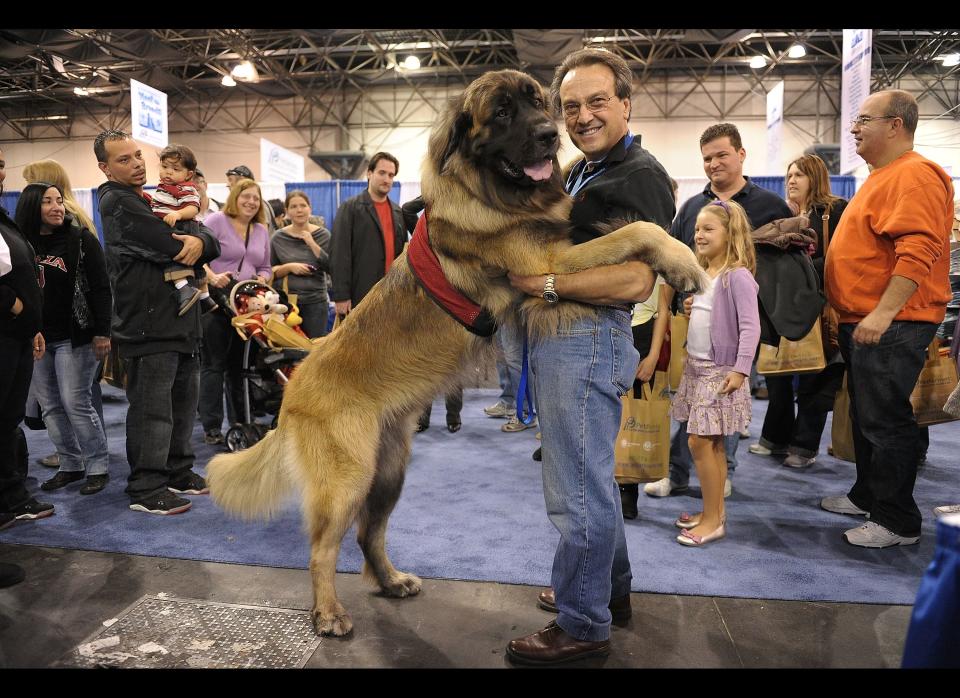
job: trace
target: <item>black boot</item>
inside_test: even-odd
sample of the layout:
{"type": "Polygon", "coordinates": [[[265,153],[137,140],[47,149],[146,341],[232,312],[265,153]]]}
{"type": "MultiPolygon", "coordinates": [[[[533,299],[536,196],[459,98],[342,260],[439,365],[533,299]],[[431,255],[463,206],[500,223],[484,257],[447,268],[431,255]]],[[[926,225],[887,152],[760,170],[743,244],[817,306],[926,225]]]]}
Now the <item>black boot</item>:
{"type": "Polygon", "coordinates": [[[625,520],[630,519],[636,519],[638,515],[638,501],[639,485],[635,484],[623,484],[619,485],[623,517],[625,520]]]}

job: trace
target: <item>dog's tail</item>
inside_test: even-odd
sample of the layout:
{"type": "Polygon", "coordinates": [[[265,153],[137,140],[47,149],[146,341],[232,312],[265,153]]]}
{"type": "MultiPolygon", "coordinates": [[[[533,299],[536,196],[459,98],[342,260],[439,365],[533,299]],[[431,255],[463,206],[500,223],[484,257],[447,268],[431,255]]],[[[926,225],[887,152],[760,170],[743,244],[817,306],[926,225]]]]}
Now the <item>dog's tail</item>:
{"type": "Polygon", "coordinates": [[[279,511],[284,498],[293,488],[293,482],[290,475],[286,439],[281,427],[268,432],[263,439],[248,449],[234,453],[217,455],[209,462],[207,470],[207,482],[213,499],[217,505],[246,519],[269,519],[279,511]]]}

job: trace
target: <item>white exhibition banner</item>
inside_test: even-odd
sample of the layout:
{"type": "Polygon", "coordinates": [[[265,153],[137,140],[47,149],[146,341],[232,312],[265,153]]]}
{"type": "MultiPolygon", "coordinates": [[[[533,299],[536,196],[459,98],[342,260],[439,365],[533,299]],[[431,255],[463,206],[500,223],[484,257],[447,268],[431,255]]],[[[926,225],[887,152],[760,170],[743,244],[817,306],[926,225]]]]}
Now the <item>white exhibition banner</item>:
{"type": "Polygon", "coordinates": [[[840,152],[841,158],[840,175],[846,175],[866,163],[856,153],[856,144],[849,130],[851,122],[858,116],[861,105],[870,93],[872,50],[872,29],[843,29],[841,97],[840,152]]]}
{"type": "Polygon", "coordinates": [[[766,110],[767,156],[767,174],[773,176],[782,174],[781,156],[783,140],[783,114],[784,92],[784,81],[780,80],[767,94],[766,110]]]}
{"type": "Polygon", "coordinates": [[[132,135],[135,140],[160,148],[167,146],[169,141],[167,105],[167,94],[147,85],[131,79],[130,83],[131,93],[131,125],[132,135]]]}
{"type": "Polygon", "coordinates": [[[260,182],[305,182],[305,161],[303,157],[265,139],[260,138],[260,171],[261,175],[260,182]]]}

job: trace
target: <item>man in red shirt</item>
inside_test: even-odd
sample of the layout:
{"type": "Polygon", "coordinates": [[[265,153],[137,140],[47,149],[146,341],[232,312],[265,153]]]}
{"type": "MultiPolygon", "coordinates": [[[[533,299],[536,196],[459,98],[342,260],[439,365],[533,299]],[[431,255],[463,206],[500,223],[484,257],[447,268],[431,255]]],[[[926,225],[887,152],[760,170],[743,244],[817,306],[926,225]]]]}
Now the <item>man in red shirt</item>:
{"type": "Polygon", "coordinates": [[[331,251],[332,298],[335,302],[337,315],[347,315],[380,279],[384,277],[396,257],[402,252],[407,239],[401,208],[388,197],[399,168],[398,160],[388,152],[377,152],[369,161],[367,172],[368,187],[364,192],[347,200],[339,207],[333,225],[331,251]]]}

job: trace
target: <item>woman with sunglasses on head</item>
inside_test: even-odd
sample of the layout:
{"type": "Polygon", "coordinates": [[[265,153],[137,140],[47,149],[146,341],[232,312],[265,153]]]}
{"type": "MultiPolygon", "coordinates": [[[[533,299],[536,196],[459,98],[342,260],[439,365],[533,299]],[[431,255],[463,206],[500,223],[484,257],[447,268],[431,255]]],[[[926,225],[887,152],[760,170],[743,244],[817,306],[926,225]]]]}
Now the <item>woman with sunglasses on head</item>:
{"type": "MultiPolygon", "coordinates": [[[[63,206],[72,219],[72,224],[79,229],[86,229],[97,235],[93,221],[74,196],[70,179],[64,167],[57,161],[50,158],[32,162],[25,166],[22,173],[24,180],[28,183],[46,182],[58,187],[63,194],[63,206]]],[[[100,382],[103,376],[103,367],[102,362],[94,377],[92,388],[92,402],[102,422],[104,422],[100,382]]],[[[36,461],[45,467],[59,468],[59,455],[55,452],[36,461]]],[[[28,407],[37,402],[32,390],[28,400],[28,407]]]]}
{"type": "Polygon", "coordinates": [[[44,296],[42,332],[46,342],[46,353],[33,368],[33,385],[49,435],[59,454],[59,470],[52,478],[41,484],[41,489],[48,491],[59,489],[86,476],[86,482],[80,489],[80,494],[93,494],[102,490],[108,482],[108,449],[104,425],[93,405],[92,383],[101,360],[109,354],[112,299],[103,251],[96,236],[82,224],[74,225],[74,217],[66,211],[62,189],[46,182],[28,184],[20,194],[15,218],[17,225],[34,248],[44,281],[44,296]]]}
{"type": "MultiPolygon", "coordinates": [[[[252,279],[266,284],[272,276],[269,235],[266,227],[268,204],[263,199],[259,185],[250,178],[239,178],[233,185],[223,209],[206,217],[203,223],[213,232],[220,245],[221,255],[205,266],[212,295],[219,290],[220,303],[226,303],[232,283],[252,279]]],[[[226,311],[218,310],[202,316],[203,333],[199,394],[199,414],[205,433],[204,442],[213,445],[225,443],[222,431],[225,380],[227,389],[227,418],[232,425],[240,420],[244,404],[240,374],[243,360],[243,344],[226,311]]]]}
{"type": "MultiPolygon", "coordinates": [[[[794,375],[766,376],[769,402],[759,442],[750,446],[750,452],[760,455],[786,455],[783,465],[794,468],[805,468],[815,462],[828,412],[832,410],[837,390],[841,387],[845,367],[837,343],[825,338],[827,367],[817,373],[800,375],[798,389],[794,395],[794,375]],[[794,415],[794,399],[798,407],[794,415]]],[[[829,174],[823,160],[814,155],[805,155],[790,163],[787,171],[786,190],[788,204],[796,214],[807,216],[817,238],[817,248],[812,257],[819,287],[823,291],[823,274],[826,249],[848,203],[845,199],[832,195],[829,174]]]]}

